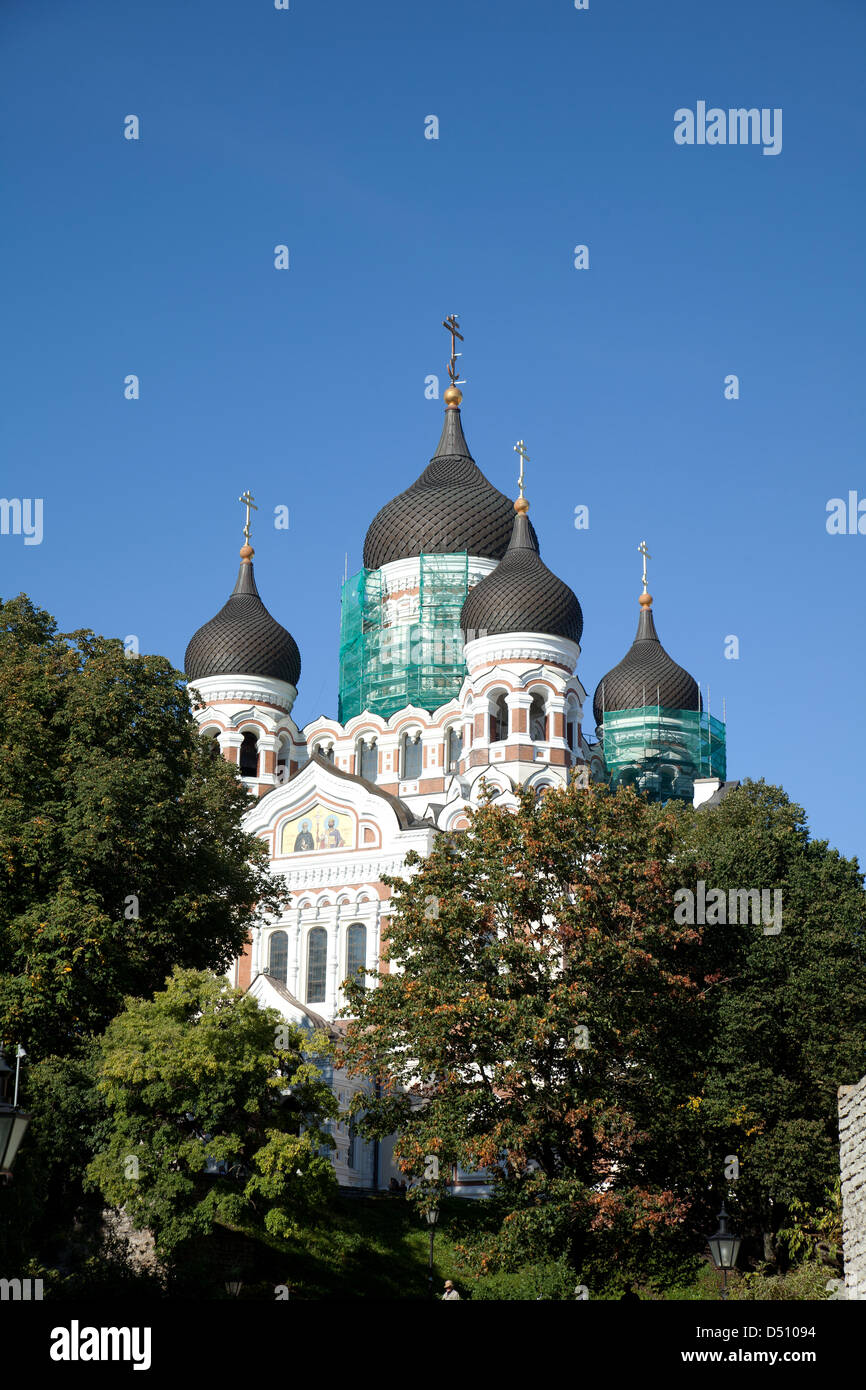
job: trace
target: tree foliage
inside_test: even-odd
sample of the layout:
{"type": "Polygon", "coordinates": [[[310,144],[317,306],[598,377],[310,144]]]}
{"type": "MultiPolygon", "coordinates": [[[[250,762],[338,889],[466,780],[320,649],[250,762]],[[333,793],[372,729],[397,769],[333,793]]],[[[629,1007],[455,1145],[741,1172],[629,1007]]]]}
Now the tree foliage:
{"type": "Polygon", "coordinates": [[[858,864],[809,836],[805,812],[779,788],[748,781],[709,811],[686,811],[684,833],[708,887],[779,889],[782,906],[781,932],[769,935],[749,922],[704,928],[704,949],[723,979],[714,1001],[707,1050],[693,1099],[711,1169],[718,1175],[728,1154],[737,1156],[741,1173],[729,1192],[731,1208],[743,1228],[766,1234],[766,1255],[774,1254],[774,1234],[802,1205],[819,1206],[839,1172],[837,1089],[866,1073],[866,897],[858,864]]]}
{"type": "Polygon", "coordinates": [[[23,1044],[32,1056],[65,1055],[106,1026],[128,995],[147,996],[160,987],[173,965],[223,971],[242,949],[256,902],[265,910],[278,906],[277,890],[268,873],[266,846],[241,828],[250,796],[228,763],[211,757],[197,734],[182,676],[161,656],[127,657],[122,643],[84,630],[60,635],[52,618],[22,595],[0,607],[0,1042],[23,1044]]]}
{"type": "Polygon", "coordinates": [[[516,814],[489,804],[478,810],[464,835],[441,839],[414,875],[399,883],[388,948],[389,969],[370,992],[350,986],[349,1064],[385,1080],[384,1092],[363,1121],[368,1134],[399,1130],[398,1153],[406,1172],[421,1176],[427,1155],[437,1155],[443,1180],[450,1165],[494,1170],[503,1211],[501,1238],[486,1262],[536,1260],[565,1249],[580,1270],[592,1249],[612,1257],[626,1248],[661,1249],[651,1237],[676,1231],[687,1210],[673,1183],[676,1122],[664,1131],[657,1118],[676,1116],[688,1093],[682,1060],[693,1048],[704,981],[698,949],[700,931],[674,923],[673,894],[682,881],[680,822],[675,812],[649,806],[630,791],[611,798],[604,789],[549,791],[540,802],[523,790],[516,814]]]}
{"type": "Polygon", "coordinates": [[[397,1153],[422,1202],[436,1199],[426,1156],[439,1158],[441,1194],[451,1165],[493,1172],[500,1231],[473,1256],[479,1269],[511,1268],[564,1253],[583,1278],[599,1278],[613,1266],[665,1278],[686,1247],[695,1249],[725,1194],[745,1234],[778,1229],[793,1201],[817,1201],[837,1167],[836,1088],[866,1071],[866,1001],[863,994],[864,896],[859,868],[808,837],[803,813],[779,789],[747,783],[716,807],[653,806],[629,791],[567,788],[537,799],[524,790],[516,813],[488,804],[475,813],[465,834],[440,837],[429,859],[411,861],[409,877],[396,881],[386,965],[373,991],[349,984],[347,1062],[383,1082],[362,1123],[369,1136],[399,1132],[397,1153]],[[675,910],[678,891],[701,879],[710,887],[782,890],[783,930],[772,936],[753,923],[685,924],[675,910]],[[725,1183],[728,1156],[738,1156],[740,1177],[725,1183]]]}
{"type": "Polygon", "coordinates": [[[266,1231],[275,1236],[290,1237],[322,1210],[335,1187],[334,1170],[326,1151],[334,1145],[324,1126],[339,1108],[319,1069],[304,1054],[324,1055],[330,1046],[325,1036],[306,1037],[272,1010],[262,1010],[253,998],[204,973],[177,970],[152,1000],[128,1000],[124,1011],[110,1024],[101,1043],[97,1086],[108,1114],[104,1146],[87,1167],[88,1180],[112,1207],[124,1208],[136,1226],[154,1231],[158,1250],[170,1254],[192,1236],[209,1232],[217,1222],[266,1231]]]}

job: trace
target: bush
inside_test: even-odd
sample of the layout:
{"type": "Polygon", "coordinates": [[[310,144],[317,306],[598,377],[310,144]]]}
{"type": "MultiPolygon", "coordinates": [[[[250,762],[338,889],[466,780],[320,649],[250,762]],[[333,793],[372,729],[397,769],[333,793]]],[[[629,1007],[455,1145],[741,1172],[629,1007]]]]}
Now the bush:
{"type": "Polygon", "coordinates": [[[542,1264],[529,1265],[514,1273],[500,1272],[484,1276],[466,1289],[465,1295],[475,1300],[499,1301],[574,1300],[576,1287],[580,1281],[565,1260],[542,1264]]]}
{"type": "Polygon", "coordinates": [[[828,1296],[826,1285],[834,1273],[827,1265],[815,1262],[808,1262],[792,1268],[783,1274],[767,1276],[760,1273],[747,1274],[728,1287],[731,1300],[772,1301],[782,1300],[807,1301],[827,1300],[828,1296]]]}

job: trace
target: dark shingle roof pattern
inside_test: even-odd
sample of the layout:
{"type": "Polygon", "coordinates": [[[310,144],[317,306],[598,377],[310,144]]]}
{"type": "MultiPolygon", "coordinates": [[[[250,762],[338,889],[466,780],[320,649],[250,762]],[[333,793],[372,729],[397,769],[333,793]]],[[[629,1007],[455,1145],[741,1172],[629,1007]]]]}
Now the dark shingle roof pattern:
{"type": "Polygon", "coordinates": [[[511,500],[492,486],[472,459],[463,433],[459,408],[447,407],[442,432],[436,453],[417,481],[381,508],[369,525],[364,546],[364,565],[372,570],[398,559],[433,553],[462,553],[499,560],[505,554],[511,534],[513,513],[511,500]]]}
{"type": "Polygon", "coordinates": [[[198,629],[189,642],[185,657],[185,671],[189,682],[215,675],[232,674],[269,677],[297,686],[301,668],[300,652],[293,638],[269,613],[258,594],[251,561],[242,561],[234,591],[215,617],[198,629]]]}
{"type": "Polygon", "coordinates": [[[515,515],[512,507],[513,524],[512,535],[507,551],[497,567],[468,593],[461,612],[461,627],[464,634],[533,632],[567,638],[579,644],[583,628],[583,617],[580,603],[570,587],[549,570],[540,559],[534,533],[525,514],[515,515]]]}
{"type": "Polygon", "coordinates": [[[650,608],[644,608],[641,612],[635,640],[623,660],[604,677],[595,691],[593,707],[597,727],[602,724],[603,712],[638,708],[648,705],[684,710],[700,710],[702,706],[698,685],[692,676],[670,657],[660,643],[650,608]]]}

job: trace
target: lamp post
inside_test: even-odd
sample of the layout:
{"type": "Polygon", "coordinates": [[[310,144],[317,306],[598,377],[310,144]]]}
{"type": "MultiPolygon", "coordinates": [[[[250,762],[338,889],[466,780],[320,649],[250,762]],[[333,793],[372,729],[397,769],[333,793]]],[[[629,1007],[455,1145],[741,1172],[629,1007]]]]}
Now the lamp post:
{"type": "Polygon", "coordinates": [[[716,1232],[707,1238],[708,1243],[715,1266],[723,1271],[723,1287],[720,1299],[727,1299],[727,1272],[735,1267],[738,1255],[741,1239],[739,1235],[728,1229],[728,1216],[723,1202],[718,1218],[719,1226],[716,1232]]]}
{"type": "Polygon", "coordinates": [[[16,1076],[14,1100],[12,1104],[8,1103],[8,1088],[12,1070],[4,1054],[0,1051],[0,1176],[8,1183],[12,1178],[12,1169],[19,1148],[31,1118],[30,1114],[17,1107],[18,1075],[23,1049],[17,1048],[16,1076]]]}
{"type": "Polygon", "coordinates": [[[439,1218],[439,1210],[436,1206],[427,1208],[425,1213],[429,1228],[429,1248],[428,1271],[428,1296],[432,1299],[434,1295],[433,1286],[433,1269],[435,1228],[439,1218]]]}

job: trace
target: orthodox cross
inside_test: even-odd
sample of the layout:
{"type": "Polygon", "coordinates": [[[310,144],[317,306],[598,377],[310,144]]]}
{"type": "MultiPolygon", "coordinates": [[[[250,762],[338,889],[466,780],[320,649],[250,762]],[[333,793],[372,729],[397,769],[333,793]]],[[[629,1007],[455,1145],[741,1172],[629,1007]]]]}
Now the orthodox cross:
{"type": "Polygon", "coordinates": [[[458,317],[452,313],[443,322],[443,326],[451,333],[451,357],[447,367],[452,387],[456,386],[458,374],[456,359],[463,354],[456,352],[456,339],[464,341],[463,335],[459,331],[458,317]]]}
{"type": "Polygon", "coordinates": [[[643,592],[647,593],[647,560],[652,558],[648,551],[646,542],[642,541],[638,548],[643,558],[643,574],[642,578],[643,588],[643,592]]]}
{"type": "Polygon", "coordinates": [[[526,450],[524,442],[522,439],[515,444],[514,449],[520,455],[520,470],[518,483],[521,499],[524,495],[524,463],[531,460],[526,450]]]}
{"type": "Polygon", "coordinates": [[[246,507],[246,514],[245,525],[243,533],[247,544],[249,544],[250,536],[250,511],[258,509],[254,502],[254,499],[248,488],[238,499],[246,507]]]}

